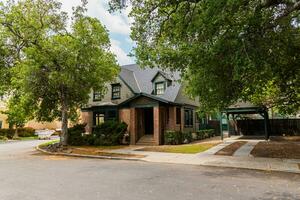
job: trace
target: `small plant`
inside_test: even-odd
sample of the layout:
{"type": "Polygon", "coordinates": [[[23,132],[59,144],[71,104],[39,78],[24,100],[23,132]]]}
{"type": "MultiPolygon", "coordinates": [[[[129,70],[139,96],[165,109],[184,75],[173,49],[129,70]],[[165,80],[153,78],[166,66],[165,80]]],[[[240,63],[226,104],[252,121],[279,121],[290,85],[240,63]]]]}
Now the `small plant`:
{"type": "Polygon", "coordinates": [[[175,145],[182,144],[183,142],[183,134],[181,132],[177,131],[166,131],[164,135],[164,140],[165,144],[170,145],[175,145]]]}
{"type": "Polygon", "coordinates": [[[184,132],[182,133],[183,137],[183,143],[187,144],[192,142],[193,141],[193,137],[191,132],[184,132]]]}

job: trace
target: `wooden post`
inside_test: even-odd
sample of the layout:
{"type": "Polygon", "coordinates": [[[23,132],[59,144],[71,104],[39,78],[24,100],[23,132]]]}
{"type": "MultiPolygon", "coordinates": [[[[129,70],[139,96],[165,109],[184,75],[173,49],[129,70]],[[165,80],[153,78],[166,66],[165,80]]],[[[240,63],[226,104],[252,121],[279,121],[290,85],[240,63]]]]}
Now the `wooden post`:
{"type": "Polygon", "coordinates": [[[221,140],[225,139],[224,138],[223,134],[222,121],[222,113],[221,111],[219,119],[220,121],[220,128],[221,140]]]}

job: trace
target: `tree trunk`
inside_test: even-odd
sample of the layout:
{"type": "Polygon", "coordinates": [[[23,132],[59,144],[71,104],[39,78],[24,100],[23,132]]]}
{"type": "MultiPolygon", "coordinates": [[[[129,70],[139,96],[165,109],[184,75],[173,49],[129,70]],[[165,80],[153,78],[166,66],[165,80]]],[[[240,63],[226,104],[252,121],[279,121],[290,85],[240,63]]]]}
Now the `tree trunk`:
{"type": "Polygon", "coordinates": [[[14,139],[19,137],[18,134],[18,126],[16,126],[14,136],[13,137],[14,139]]]}
{"type": "Polygon", "coordinates": [[[62,121],[62,125],[61,129],[62,133],[60,137],[60,144],[64,146],[66,146],[68,143],[68,105],[66,91],[63,87],[61,93],[61,109],[62,121]]]}

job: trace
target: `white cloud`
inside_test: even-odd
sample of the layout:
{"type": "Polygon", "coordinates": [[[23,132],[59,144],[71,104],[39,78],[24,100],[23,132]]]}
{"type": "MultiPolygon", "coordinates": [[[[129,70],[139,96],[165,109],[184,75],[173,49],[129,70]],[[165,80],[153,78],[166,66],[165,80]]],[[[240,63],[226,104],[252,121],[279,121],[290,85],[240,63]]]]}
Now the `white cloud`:
{"type": "Polygon", "coordinates": [[[119,64],[123,65],[126,64],[132,64],[134,62],[132,58],[127,55],[125,51],[121,48],[120,47],[120,42],[116,40],[111,40],[111,50],[117,57],[117,61],[118,59],[119,64]]]}
{"type": "MultiPolygon", "coordinates": [[[[112,14],[108,12],[108,0],[88,0],[88,9],[87,14],[92,17],[98,18],[101,22],[108,30],[110,34],[122,34],[124,39],[120,40],[115,40],[111,39],[111,50],[117,57],[118,62],[122,65],[125,64],[129,64],[133,63],[133,59],[127,55],[127,53],[121,48],[121,44],[134,44],[129,38],[130,32],[130,25],[133,20],[127,17],[131,9],[130,7],[120,13],[114,13],[112,14]]],[[[72,8],[80,4],[82,2],[79,0],[60,0],[62,3],[62,9],[70,14],[72,13],[72,8]]]]}
{"type": "MultiPolygon", "coordinates": [[[[130,25],[132,21],[127,17],[130,11],[130,7],[120,13],[109,13],[108,10],[108,0],[89,0],[88,3],[88,15],[99,19],[103,25],[105,25],[108,30],[112,33],[116,33],[120,34],[129,35],[130,33],[130,25]]],[[[76,6],[80,4],[80,0],[60,0],[61,3],[62,1],[63,7],[62,5],[63,10],[64,10],[69,13],[72,13],[72,7],[76,6]]]]}

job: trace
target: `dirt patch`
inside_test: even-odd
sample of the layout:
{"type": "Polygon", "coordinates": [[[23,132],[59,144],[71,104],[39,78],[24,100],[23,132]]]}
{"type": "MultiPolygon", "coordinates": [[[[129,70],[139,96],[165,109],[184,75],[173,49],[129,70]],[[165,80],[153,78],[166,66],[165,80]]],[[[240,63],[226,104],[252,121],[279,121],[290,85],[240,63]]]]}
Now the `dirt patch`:
{"type": "Polygon", "coordinates": [[[235,142],[227,146],[215,153],[215,155],[230,156],[232,156],[235,152],[237,150],[242,146],[248,142],[245,141],[239,141],[235,142]]]}
{"type": "Polygon", "coordinates": [[[287,141],[296,142],[300,142],[300,136],[272,136],[270,137],[271,141],[287,141]]]}
{"type": "Polygon", "coordinates": [[[66,153],[74,154],[89,155],[102,156],[119,157],[139,158],[143,158],[144,157],[143,155],[129,154],[114,153],[110,152],[106,152],[101,149],[94,147],[84,147],[86,148],[80,147],[71,147],[66,150],[66,153]]]}
{"type": "Polygon", "coordinates": [[[300,143],[298,142],[280,142],[272,141],[270,142],[259,142],[254,148],[251,152],[251,154],[255,157],[260,157],[277,158],[296,159],[300,159],[300,143]]]}

